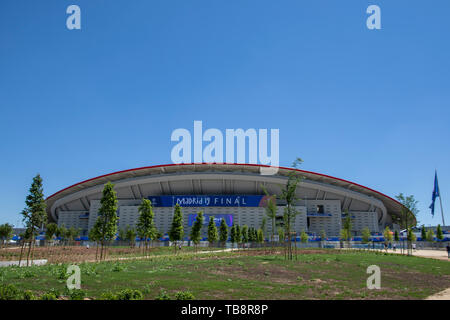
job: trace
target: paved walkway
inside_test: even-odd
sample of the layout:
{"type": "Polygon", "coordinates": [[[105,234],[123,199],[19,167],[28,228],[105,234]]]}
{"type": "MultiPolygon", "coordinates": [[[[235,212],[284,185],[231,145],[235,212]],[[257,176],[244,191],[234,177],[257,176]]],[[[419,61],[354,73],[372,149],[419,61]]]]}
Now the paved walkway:
{"type": "MultiPolygon", "coordinates": [[[[18,266],[19,265],[19,261],[0,261],[0,267],[14,266],[18,266]]],[[[29,261],[29,265],[44,265],[48,262],[47,261],[46,259],[41,259],[37,260],[33,260],[29,261]]],[[[27,265],[27,263],[26,259],[20,262],[20,266],[22,267],[27,265]]]]}
{"type": "Polygon", "coordinates": [[[425,299],[426,300],[450,300],[450,288],[445,290],[430,296],[425,299]]]}
{"type": "MultiPolygon", "coordinates": [[[[413,250],[412,252],[413,256],[417,256],[421,257],[437,259],[446,261],[450,261],[446,250],[413,250]]],[[[401,254],[401,250],[399,248],[395,251],[391,249],[388,249],[387,252],[392,253],[401,254]]],[[[405,251],[404,254],[406,254],[405,251]]]]}

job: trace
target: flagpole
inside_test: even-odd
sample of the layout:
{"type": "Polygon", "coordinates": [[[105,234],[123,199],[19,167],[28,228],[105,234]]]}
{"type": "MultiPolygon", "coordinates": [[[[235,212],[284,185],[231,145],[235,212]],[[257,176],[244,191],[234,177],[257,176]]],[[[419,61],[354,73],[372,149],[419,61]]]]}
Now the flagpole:
{"type": "Polygon", "coordinates": [[[441,211],[443,226],[445,226],[444,215],[443,211],[442,202],[441,195],[439,195],[440,203],[441,211]]]}

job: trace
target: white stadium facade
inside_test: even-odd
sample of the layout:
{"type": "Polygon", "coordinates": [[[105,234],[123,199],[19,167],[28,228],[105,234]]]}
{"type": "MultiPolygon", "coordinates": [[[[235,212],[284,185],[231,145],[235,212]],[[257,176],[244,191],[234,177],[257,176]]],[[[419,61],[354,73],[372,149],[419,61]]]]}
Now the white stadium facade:
{"type": "MultiPolygon", "coordinates": [[[[345,211],[351,215],[354,236],[360,235],[363,228],[368,227],[372,233],[380,233],[387,226],[398,229],[393,222],[401,213],[402,205],[392,198],[377,191],[352,182],[330,176],[307,171],[280,167],[276,175],[260,175],[260,169],[265,165],[247,164],[175,164],[151,166],[121,171],[104,175],[78,183],[57,192],[46,199],[49,221],[68,227],[79,228],[85,238],[96,221],[103,189],[105,183],[112,182],[117,193],[118,203],[119,228],[135,227],[138,219],[138,207],[144,197],[152,200],[156,226],[162,233],[168,233],[173,215],[173,206],[178,202],[182,207],[185,235],[189,235],[191,226],[197,212],[203,211],[206,217],[213,215],[218,223],[223,218],[230,227],[233,223],[259,229],[265,214],[263,185],[270,194],[280,195],[282,185],[286,184],[289,174],[293,172],[304,178],[297,189],[297,194],[300,199],[296,205],[300,213],[295,219],[294,230],[298,232],[305,231],[311,234],[319,234],[323,229],[328,236],[338,236],[342,227],[345,211]]],[[[277,199],[278,213],[278,222],[282,221],[284,203],[277,199]]],[[[271,224],[267,222],[267,232],[271,233],[271,224]]]]}

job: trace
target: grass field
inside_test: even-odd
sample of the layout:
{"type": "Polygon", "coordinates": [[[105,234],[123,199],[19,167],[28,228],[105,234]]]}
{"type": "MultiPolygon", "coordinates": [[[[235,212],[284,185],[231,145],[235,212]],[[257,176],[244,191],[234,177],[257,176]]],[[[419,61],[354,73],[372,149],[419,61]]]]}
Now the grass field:
{"type": "MultiPolygon", "coordinates": [[[[196,299],[423,299],[430,295],[450,287],[450,263],[446,261],[373,252],[306,249],[300,251],[297,261],[286,261],[281,253],[272,253],[261,250],[251,250],[203,254],[197,255],[185,252],[177,255],[161,254],[148,259],[115,261],[96,263],[80,263],[82,287],[90,298],[99,299],[104,292],[110,291],[115,292],[127,288],[140,290],[146,299],[155,299],[163,289],[172,297],[178,291],[191,291],[196,299]],[[369,265],[378,265],[381,270],[381,290],[370,290],[366,288],[367,275],[366,270],[369,265]]],[[[30,290],[38,296],[51,290],[65,291],[67,264],[26,267],[25,268],[11,267],[0,268],[0,284],[13,284],[21,290],[30,290]]]]}

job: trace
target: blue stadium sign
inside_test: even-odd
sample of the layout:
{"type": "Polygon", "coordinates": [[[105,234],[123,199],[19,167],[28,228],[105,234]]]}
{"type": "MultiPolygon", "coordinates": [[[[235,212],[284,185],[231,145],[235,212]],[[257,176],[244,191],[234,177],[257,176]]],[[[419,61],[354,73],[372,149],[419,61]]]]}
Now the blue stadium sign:
{"type": "Polygon", "coordinates": [[[178,204],[182,207],[258,207],[263,206],[268,196],[258,195],[172,195],[165,195],[161,196],[152,196],[148,197],[154,207],[172,207],[178,204]]]}

